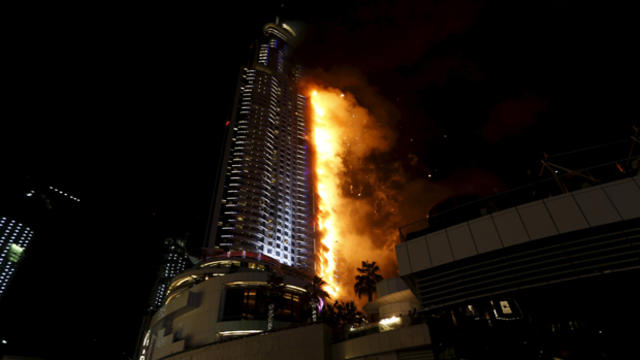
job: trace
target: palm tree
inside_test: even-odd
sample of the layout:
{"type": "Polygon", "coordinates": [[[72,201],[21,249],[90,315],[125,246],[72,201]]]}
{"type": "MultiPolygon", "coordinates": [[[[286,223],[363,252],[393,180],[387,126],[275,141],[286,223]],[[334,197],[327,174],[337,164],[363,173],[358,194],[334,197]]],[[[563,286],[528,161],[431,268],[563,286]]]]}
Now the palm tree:
{"type": "Polygon", "coordinates": [[[272,330],[276,310],[280,307],[284,293],[285,285],[282,277],[275,273],[271,273],[268,278],[267,285],[266,298],[268,302],[268,319],[267,330],[272,330]]]}
{"type": "Polygon", "coordinates": [[[376,290],[376,284],[384,278],[380,275],[376,273],[380,271],[380,269],[374,260],[371,264],[367,261],[362,261],[362,268],[357,267],[357,271],[362,275],[356,275],[356,282],[354,286],[354,290],[356,294],[360,299],[363,294],[367,294],[370,303],[376,290]]]}
{"type": "Polygon", "coordinates": [[[344,327],[351,326],[359,326],[363,322],[364,318],[363,313],[359,311],[353,301],[343,303],[341,308],[342,314],[341,314],[343,325],[344,327]]]}
{"type": "Polygon", "coordinates": [[[323,311],[323,317],[325,321],[333,330],[333,336],[337,339],[343,340],[347,338],[350,327],[356,327],[361,325],[366,321],[363,313],[358,311],[354,301],[345,302],[337,301],[332,305],[328,304],[325,311],[323,311]]]}
{"type": "Polygon", "coordinates": [[[329,304],[331,303],[326,303],[323,308],[323,310],[319,317],[320,318],[321,318],[323,322],[329,326],[329,327],[334,328],[338,326],[338,319],[337,312],[334,306],[335,305],[329,304]]]}
{"type": "Polygon", "coordinates": [[[317,319],[318,305],[319,301],[324,301],[331,296],[322,288],[327,284],[324,280],[316,275],[314,275],[312,281],[305,286],[309,300],[310,300],[312,313],[312,321],[316,323],[317,319]]]}

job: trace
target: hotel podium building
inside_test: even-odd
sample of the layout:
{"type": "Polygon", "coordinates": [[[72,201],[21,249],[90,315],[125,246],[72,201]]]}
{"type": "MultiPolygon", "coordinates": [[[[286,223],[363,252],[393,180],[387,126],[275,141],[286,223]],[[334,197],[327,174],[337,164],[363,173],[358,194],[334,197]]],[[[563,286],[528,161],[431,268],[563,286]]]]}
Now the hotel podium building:
{"type": "Polygon", "coordinates": [[[206,247],[227,250],[243,250],[264,254],[286,265],[312,270],[314,252],[312,190],[309,173],[310,162],[305,117],[307,100],[296,84],[301,69],[290,64],[291,44],[295,37],[295,32],[285,24],[268,23],[263,29],[264,36],[257,44],[255,56],[251,65],[241,69],[232,118],[226,123],[224,152],[214,196],[213,211],[206,247]]]}
{"type": "MultiPolygon", "coordinates": [[[[224,148],[214,192],[208,233],[205,237],[203,261],[178,275],[170,282],[158,308],[140,340],[139,359],[180,358],[197,348],[225,352],[223,342],[241,336],[256,334],[305,322],[305,286],[310,280],[314,262],[313,199],[310,174],[310,158],[306,122],[307,100],[298,87],[300,69],[289,61],[296,34],[292,28],[277,21],[263,26],[263,36],[256,44],[254,57],[250,65],[240,70],[231,119],[225,123],[224,148]],[[269,280],[275,274],[282,276],[283,293],[279,308],[269,317],[269,280]]],[[[319,325],[302,331],[312,331],[313,344],[281,347],[275,350],[278,356],[297,358],[313,347],[318,349],[316,358],[325,358],[322,354],[324,328],[319,325]]],[[[282,341],[291,340],[288,334],[282,341]]],[[[263,355],[268,352],[261,346],[263,355]]]]}

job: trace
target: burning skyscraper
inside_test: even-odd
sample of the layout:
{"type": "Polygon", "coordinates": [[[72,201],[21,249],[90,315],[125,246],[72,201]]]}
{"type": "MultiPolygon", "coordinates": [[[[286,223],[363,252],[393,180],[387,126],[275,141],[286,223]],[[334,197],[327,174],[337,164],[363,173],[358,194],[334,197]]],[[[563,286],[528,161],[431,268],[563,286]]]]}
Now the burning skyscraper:
{"type": "Polygon", "coordinates": [[[243,250],[260,253],[275,259],[283,264],[312,270],[314,257],[313,208],[311,180],[309,173],[310,161],[306,121],[307,98],[297,86],[301,70],[290,62],[293,41],[296,35],[293,29],[277,21],[263,27],[263,38],[257,44],[254,58],[251,65],[241,69],[232,117],[226,124],[224,150],[215,193],[207,247],[228,250],[243,250]]]}

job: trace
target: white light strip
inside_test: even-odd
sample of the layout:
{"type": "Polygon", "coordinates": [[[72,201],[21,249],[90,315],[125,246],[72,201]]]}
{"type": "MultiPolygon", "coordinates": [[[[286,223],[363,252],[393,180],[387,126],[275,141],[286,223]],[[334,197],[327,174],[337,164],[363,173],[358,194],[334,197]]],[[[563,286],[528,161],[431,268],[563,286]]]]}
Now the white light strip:
{"type": "Polygon", "coordinates": [[[236,330],[234,331],[222,331],[217,334],[219,334],[223,336],[240,335],[247,335],[251,334],[260,333],[264,331],[262,330],[236,330]]]}

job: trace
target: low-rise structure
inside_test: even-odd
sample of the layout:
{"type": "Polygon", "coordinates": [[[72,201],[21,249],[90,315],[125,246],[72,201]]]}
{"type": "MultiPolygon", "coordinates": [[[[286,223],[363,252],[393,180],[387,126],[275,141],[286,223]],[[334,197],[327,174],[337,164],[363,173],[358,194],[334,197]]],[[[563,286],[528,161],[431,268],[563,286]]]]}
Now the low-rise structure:
{"type": "Polygon", "coordinates": [[[628,288],[640,274],[640,176],[635,176],[503,209],[435,231],[428,228],[407,233],[404,241],[396,247],[400,275],[410,286],[420,303],[421,315],[428,323],[438,353],[447,358],[485,358],[508,352],[515,357],[539,353],[542,357],[569,353],[580,357],[582,353],[597,352],[614,356],[628,356],[633,337],[638,335],[637,331],[626,331],[628,323],[634,323],[639,317],[631,310],[640,299],[628,288]],[[610,316],[614,308],[623,311],[628,317],[610,316]]]}
{"type": "Polygon", "coordinates": [[[222,253],[209,257],[193,268],[183,272],[174,278],[168,288],[165,304],[158,310],[152,318],[143,339],[140,359],[152,360],[161,359],[174,354],[228,340],[236,337],[261,333],[271,329],[277,329],[306,322],[305,287],[309,281],[309,275],[292,268],[283,266],[277,261],[261,254],[240,251],[222,253]],[[273,274],[281,275],[282,281],[276,295],[272,295],[269,281],[273,274]],[[270,310],[272,304],[277,305],[270,310]]]}

